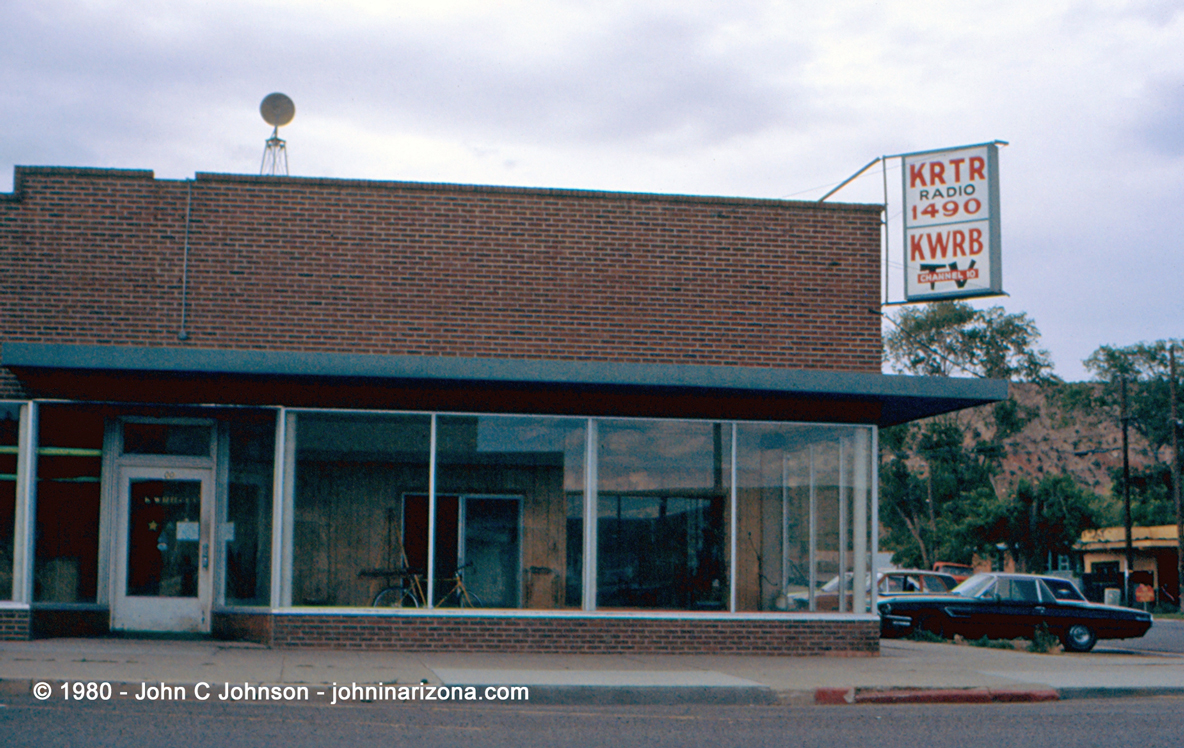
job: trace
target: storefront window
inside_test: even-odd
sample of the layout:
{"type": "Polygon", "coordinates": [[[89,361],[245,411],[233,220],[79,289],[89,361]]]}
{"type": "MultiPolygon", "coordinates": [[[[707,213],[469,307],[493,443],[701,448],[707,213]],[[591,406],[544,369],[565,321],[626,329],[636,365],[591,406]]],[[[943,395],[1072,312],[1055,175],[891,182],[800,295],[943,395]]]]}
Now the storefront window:
{"type": "Polygon", "coordinates": [[[103,414],[99,410],[86,407],[63,405],[42,405],[39,410],[36,504],[34,601],[39,602],[78,603],[95,602],[97,598],[101,483],[100,476],[104,426],[103,414]]]}
{"type": "Polygon", "coordinates": [[[0,403],[0,600],[12,600],[13,590],[16,498],[20,405],[16,403],[0,403]]]}
{"type": "Polygon", "coordinates": [[[865,427],[841,427],[786,424],[738,424],[737,433],[737,611],[798,610],[853,610],[856,605],[868,606],[870,430],[865,427]],[[832,586],[849,590],[846,594],[822,590],[825,584],[841,576],[832,586]]]}
{"type": "Polygon", "coordinates": [[[680,421],[606,420],[598,424],[597,581],[597,608],[635,608],[681,610],[726,610],[728,606],[728,509],[730,494],[731,424],[680,421]]]}
{"type": "MultiPolygon", "coordinates": [[[[438,415],[432,455],[432,416],[405,414],[352,414],[304,411],[290,414],[295,445],[292,605],[530,609],[714,611],[738,611],[867,611],[870,604],[872,478],[872,427],[777,423],[744,423],[642,419],[596,419],[591,430],[588,419],[491,415],[438,415]],[[595,515],[594,561],[584,557],[587,512],[595,515]],[[585,567],[595,568],[595,604],[584,600],[585,567]],[[850,592],[827,596],[823,585],[839,578],[850,592]],[[590,472],[596,492],[590,507],[584,490],[590,472]],[[594,471],[585,461],[595,454],[594,471]]],[[[236,541],[255,516],[254,578],[227,565],[226,601],[261,605],[266,599],[267,514],[269,462],[261,452],[239,485],[258,487],[261,504],[247,501],[234,523],[236,541]]],[[[261,433],[247,440],[266,452],[272,445],[261,433]]]]}
{"type": "Polygon", "coordinates": [[[399,583],[398,573],[410,566],[426,570],[428,522],[425,497],[429,489],[430,415],[349,415],[334,413],[300,413],[296,420],[297,443],[295,472],[292,589],[291,597],[293,605],[368,606],[383,587],[399,583]]]}
{"type": "Polygon", "coordinates": [[[438,420],[436,544],[433,604],[459,605],[458,595],[447,595],[456,587],[457,571],[473,601],[483,607],[553,609],[580,606],[582,593],[583,495],[586,419],[489,416],[441,416],[438,420]]]}
{"type": "Polygon", "coordinates": [[[274,469],[275,414],[268,412],[257,417],[237,419],[229,424],[229,462],[226,504],[219,535],[224,544],[225,561],[224,596],[227,605],[269,605],[272,525],[272,492],[274,469]]]}
{"type": "Polygon", "coordinates": [[[213,435],[212,427],[207,424],[194,424],[155,422],[145,422],[131,420],[123,422],[123,452],[126,454],[210,457],[213,435]]]}

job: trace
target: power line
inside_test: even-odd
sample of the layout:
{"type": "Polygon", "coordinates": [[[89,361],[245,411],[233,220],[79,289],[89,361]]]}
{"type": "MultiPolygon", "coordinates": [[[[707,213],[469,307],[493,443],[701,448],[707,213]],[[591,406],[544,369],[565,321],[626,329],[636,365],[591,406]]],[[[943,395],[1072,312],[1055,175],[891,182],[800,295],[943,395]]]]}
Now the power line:
{"type": "Polygon", "coordinates": [[[895,319],[879,310],[869,309],[871,313],[879,315],[890,322],[904,335],[911,340],[914,344],[933,355],[951,365],[977,378],[986,378],[984,375],[967,367],[966,365],[956,361],[944,354],[934,349],[905,330],[895,319]]]}

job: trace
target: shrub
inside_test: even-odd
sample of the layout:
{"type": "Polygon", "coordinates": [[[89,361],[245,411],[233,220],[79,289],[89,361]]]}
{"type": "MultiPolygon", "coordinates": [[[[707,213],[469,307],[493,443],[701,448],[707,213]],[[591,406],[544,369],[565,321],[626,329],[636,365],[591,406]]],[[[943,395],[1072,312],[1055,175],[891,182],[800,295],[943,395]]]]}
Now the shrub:
{"type": "Polygon", "coordinates": [[[1045,624],[1041,623],[1037,628],[1031,641],[1028,646],[1028,651],[1035,653],[1047,653],[1055,650],[1060,643],[1059,639],[1051,634],[1045,624]]]}

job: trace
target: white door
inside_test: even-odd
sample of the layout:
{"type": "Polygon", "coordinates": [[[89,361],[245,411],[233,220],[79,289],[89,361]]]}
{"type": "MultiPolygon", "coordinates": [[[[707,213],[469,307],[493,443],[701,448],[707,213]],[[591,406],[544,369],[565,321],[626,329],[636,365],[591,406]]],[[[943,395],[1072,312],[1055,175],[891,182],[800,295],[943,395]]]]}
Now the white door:
{"type": "Polygon", "coordinates": [[[119,470],[119,512],[111,628],[116,630],[209,633],[212,590],[213,473],[210,469],[188,468],[124,467],[119,470]]]}

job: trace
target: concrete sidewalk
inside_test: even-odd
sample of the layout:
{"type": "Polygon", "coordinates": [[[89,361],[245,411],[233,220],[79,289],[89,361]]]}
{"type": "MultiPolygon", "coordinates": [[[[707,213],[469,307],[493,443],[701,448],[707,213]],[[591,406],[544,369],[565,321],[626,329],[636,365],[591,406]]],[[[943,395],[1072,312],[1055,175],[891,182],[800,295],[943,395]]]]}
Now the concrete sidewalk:
{"type": "Polygon", "coordinates": [[[885,639],[879,657],[647,656],[580,656],[465,654],[429,654],[276,649],[250,644],[208,640],[96,639],[52,639],[0,643],[0,695],[33,694],[38,683],[48,683],[54,698],[62,698],[61,683],[109,682],[116,697],[133,698],[147,686],[185,686],[189,699],[199,682],[215,697],[229,685],[308,686],[313,700],[336,701],[364,698],[361,691],[340,691],[341,687],[385,685],[486,686],[528,686],[531,703],[721,703],[744,704],[808,703],[1032,701],[1084,697],[1184,693],[1184,657],[1107,653],[1045,654],[885,639]]]}

